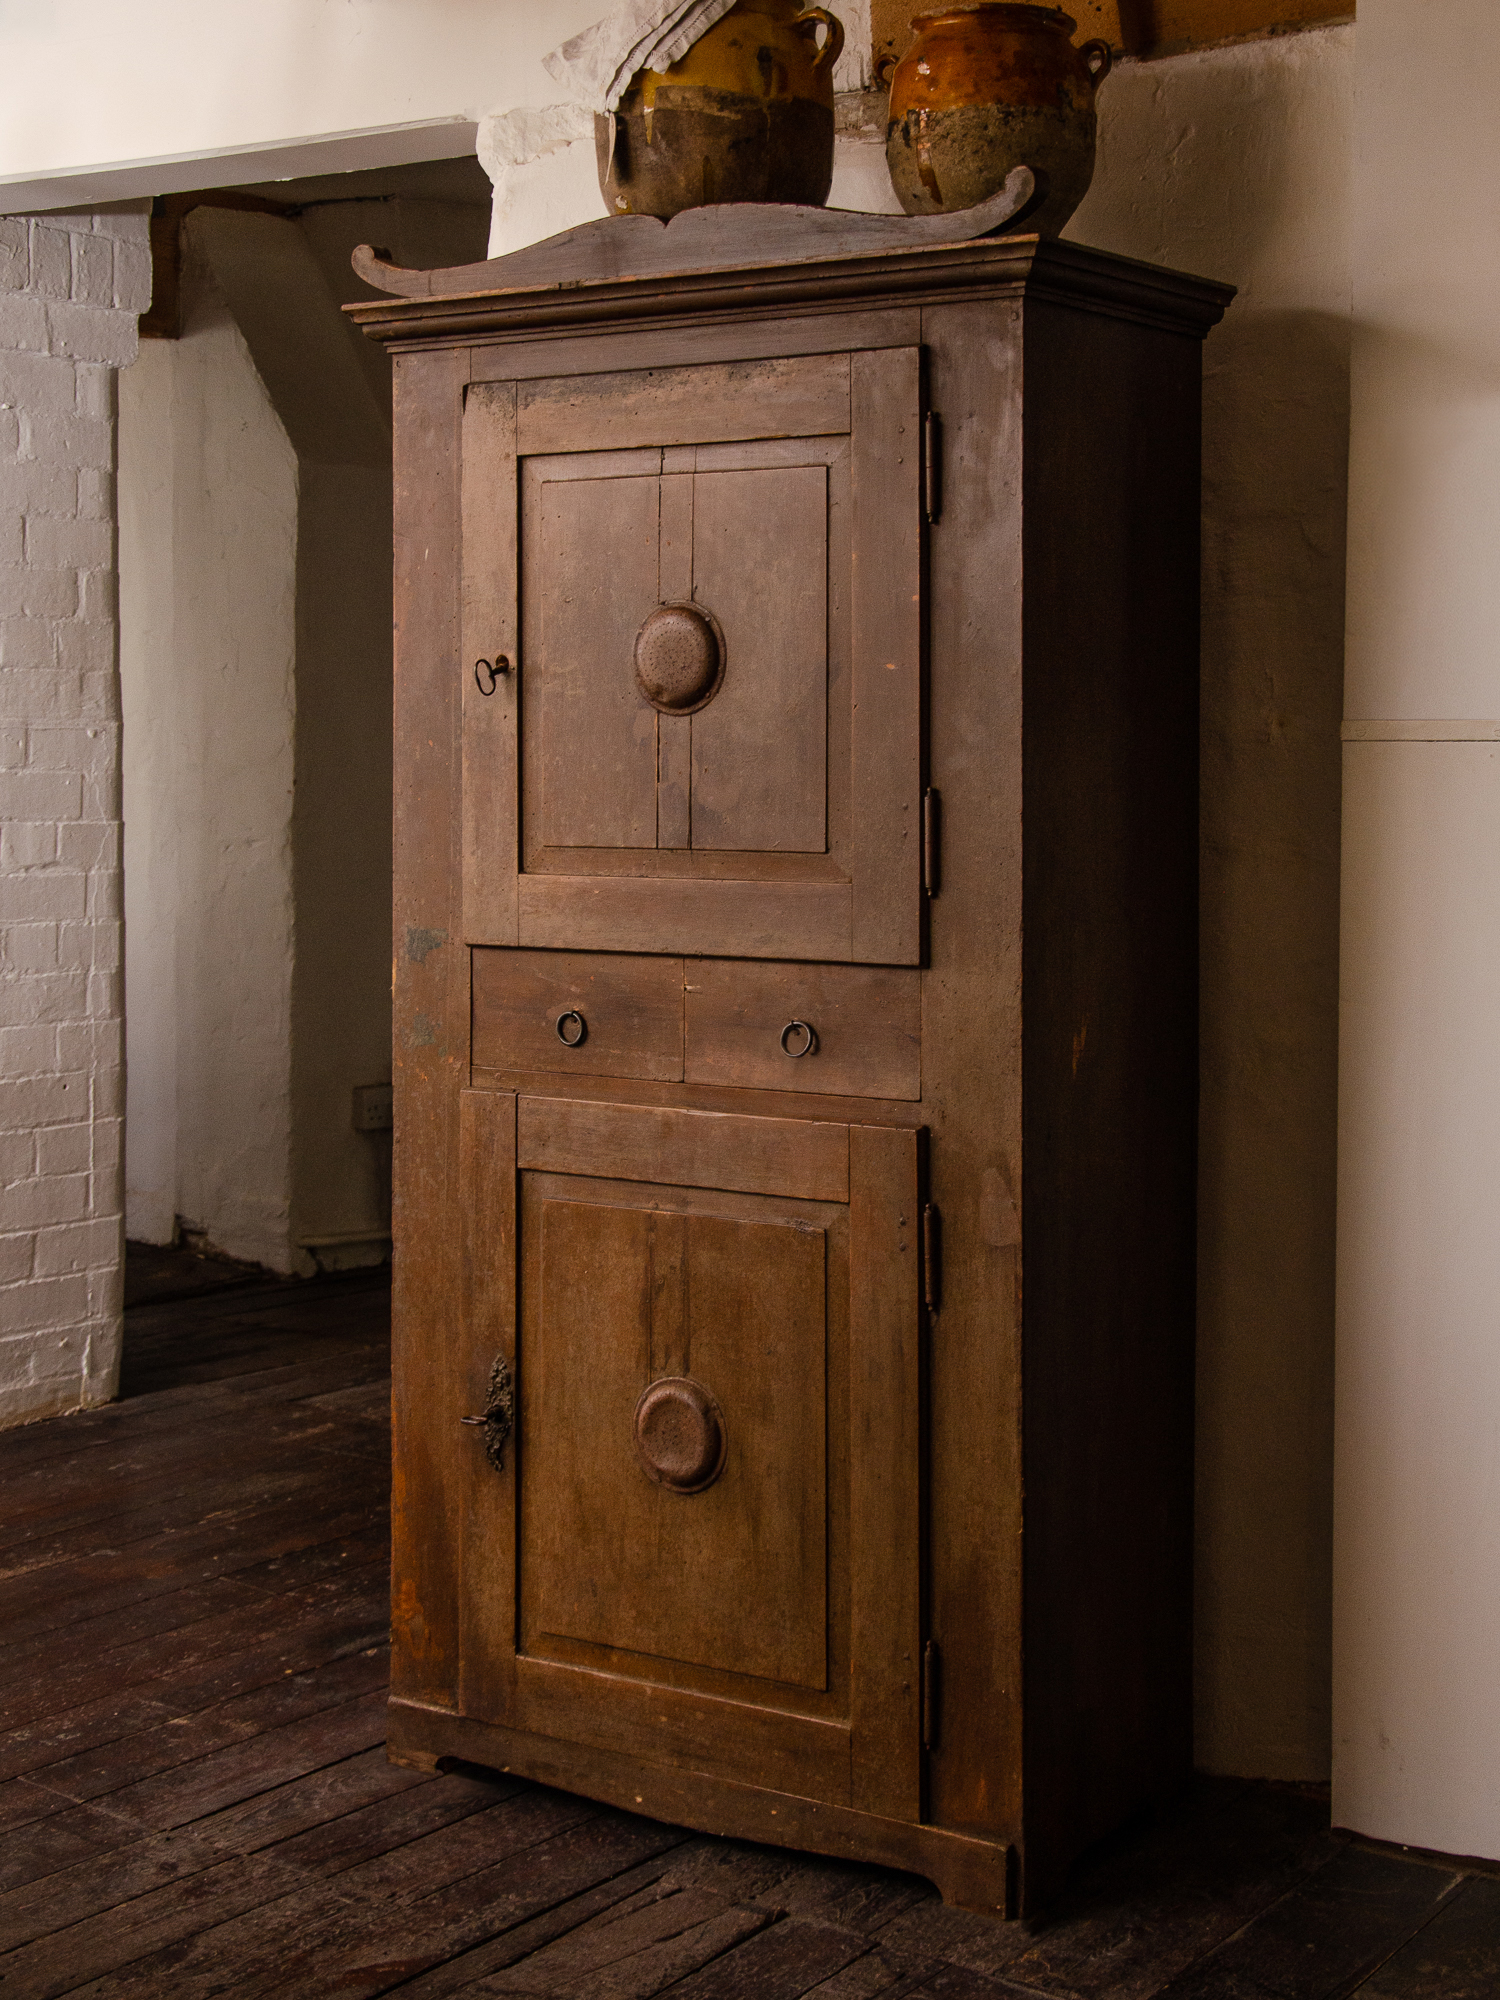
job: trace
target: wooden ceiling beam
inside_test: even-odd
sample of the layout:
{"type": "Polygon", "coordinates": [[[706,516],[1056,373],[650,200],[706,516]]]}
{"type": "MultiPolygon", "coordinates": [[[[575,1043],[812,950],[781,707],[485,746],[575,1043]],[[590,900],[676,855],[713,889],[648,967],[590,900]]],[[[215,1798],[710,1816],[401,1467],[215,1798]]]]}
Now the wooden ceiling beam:
{"type": "MultiPolygon", "coordinates": [[[[1078,39],[1101,37],[1122,53],[1140,57],[1160,56],[1240,40],[1265,37],[1355,18],[1353,0],[1059,0],[1059,4],[1078,22],[1078,39]]],[[[872,0],[874,58],[901,57],[912,38],[911,20],[915,15],[934,10],[937,0],[915,5],[913,0],[872,0]]]]}
{"type": "Polygon", "coordinates": [[[209,206],[291,217],[301,211],[287,204],[225,188],[155,197],[149,227],[153,279],[151,305],[138,324],[141,338],[178,338],[181,330],[181,224],[194,208],[209,206]]]}

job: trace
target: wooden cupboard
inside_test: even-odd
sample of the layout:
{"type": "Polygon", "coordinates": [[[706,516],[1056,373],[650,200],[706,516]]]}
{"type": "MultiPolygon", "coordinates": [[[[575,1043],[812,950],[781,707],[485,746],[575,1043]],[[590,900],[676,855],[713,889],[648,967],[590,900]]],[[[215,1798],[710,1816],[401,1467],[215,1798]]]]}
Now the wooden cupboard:
{"type": "Polygon", "coordinates": [[[1189,1770],[1200,353],[1226,289],[1065,244],[1020,238],[699,274],[416,299],[350,309],[394,353],[396,428],[396,1433],[391,1754],[414,1763],[466,1757],[696,1827],[914,1868],[970,1908],[1034,1909],[1076,1853],[1189,1770]]]}

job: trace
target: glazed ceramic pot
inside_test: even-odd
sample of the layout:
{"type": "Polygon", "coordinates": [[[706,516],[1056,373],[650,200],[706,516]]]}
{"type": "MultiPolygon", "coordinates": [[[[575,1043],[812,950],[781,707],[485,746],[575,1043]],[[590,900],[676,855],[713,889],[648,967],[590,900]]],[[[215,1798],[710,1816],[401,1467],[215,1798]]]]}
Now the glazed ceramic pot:
{"type": "Polygon", "coordinates": [[[995,192],[1015,166],[1026,165],[1046,175],[1048,192],[1042,208],[1026,222],[1027,229],[1055,236],[1087,192],[1093,172],[1096,128],[1095,91],[1110,69],[1110,49],[1102,40],[1073,46],[1074,21],[1056,8],[975,0],[915,19],[916,39],[891,76],[887,161],[896,193],[907,215],[938,214],[969,208],[995,192]]]}
{"type": "Polygon", "coordinates": [[[615,114],[595,117],[600,184],[609,211],[670,217],[688,208],[724,202],[825,203],[831,183],[834,145],[833,72],[844,39],[842,26],[826,9],[796,0],[741,0],[666,71],[638,71],[615,114]]]}

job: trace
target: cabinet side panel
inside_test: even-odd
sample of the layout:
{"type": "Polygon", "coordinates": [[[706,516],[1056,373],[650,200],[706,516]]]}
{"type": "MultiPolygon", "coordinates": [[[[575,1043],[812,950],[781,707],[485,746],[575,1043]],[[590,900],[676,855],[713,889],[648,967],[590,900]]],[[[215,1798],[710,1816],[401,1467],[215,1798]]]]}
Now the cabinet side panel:
{"type": "Polygon", "coordinates": [[[395,540],[394,1035],[395,1133],[393,1198],[394,1282],[393,1688],[398,1696],[447,1706],[456,1700],[459,1580],[450,1523],[457,1518],[460,1397],[454,1329],[459,1312],[456,1176],[458,1094],[468,1075],[468,958],[460,938],[460,821],[457,694],[460,418],[466,354],[435,352],[401,356],[395,365],[395,540]]]}
{"type": "Polygon", "coordinates": [[[941,1292],[929,1339],[929,1628],[941,1658],[936,1742],[928,1760],[928,1817],[946,1826],[1018,1842],[1021,1807],[1021,1484],[1019,1418],[1019,1204],[1021,1189],[1021,776],[1020,307],[1008,300],[924,310],[930,401],[943,424],[942,515],[929,531],[930,776],[942,800],[942,886],[930,906],[930,968],[923,976],[923,1104],[931,1129],[930,1194],[941,1218],[941,1292]]]}
{"type": "Polygon", "coordinates": [[[1026,1719],[1028,1904],[1075,1852],[1191,1769],[1190,1645],[1197,1010],[1197,779],[1200,342],[1110,318],[1032,302],[1026,322],[1024,876],[1026,1719]]]}

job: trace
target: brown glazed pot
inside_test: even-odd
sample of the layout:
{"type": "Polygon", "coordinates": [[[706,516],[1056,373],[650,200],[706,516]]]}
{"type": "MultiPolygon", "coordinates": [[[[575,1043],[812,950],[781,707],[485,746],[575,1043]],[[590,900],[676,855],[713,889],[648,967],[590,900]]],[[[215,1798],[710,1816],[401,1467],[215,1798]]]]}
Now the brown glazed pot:
{"type": "Polygon", "coordinates": [[[908,215],[947,213],[971,207],[997,191],[1013,167],[1026,165],[1047,175],[1047,198],[1026,228],[1055,236],[1087,192],[1093,174],[1096,130],[1094,91],[1110,70],[1110,47],[1101,40],[1073,46],[1074,21],[1057,9],[998,0],[975,0],[915,19],[916,39],[891,77],[887,162],[897,197],[908,215]]]}
{"type": "Polygon", "coordinates": [[[827,10],[795,0],[741,0],[666,71],[640,70],[633,79],[615,115],[599,114],[595,120],[600,186],[611,213],[646,213],[665,220],[689,208],[723,202],[768,202],[822,206],[831,186],[834,143],[833,72],[844,38],[842,26],[827,10]]]}

